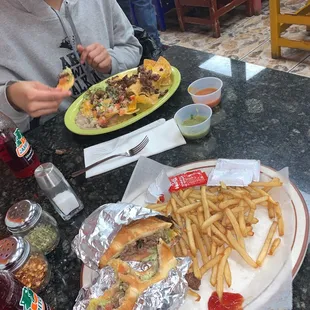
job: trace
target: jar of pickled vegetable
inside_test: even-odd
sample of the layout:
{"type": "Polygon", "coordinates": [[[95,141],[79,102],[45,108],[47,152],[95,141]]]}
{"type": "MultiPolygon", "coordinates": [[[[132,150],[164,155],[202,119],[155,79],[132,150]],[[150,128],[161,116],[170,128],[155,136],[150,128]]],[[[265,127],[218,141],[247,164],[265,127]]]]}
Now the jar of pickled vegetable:
{"type": "Polygon", "coordinates": [[[10,237],[0,240],[0,270],[6,270],[12,273],[17,280],[37,293],[41,291],[45,288],[49,281],[51,273],[48,262],[43,254],[39,250],[32,246],[31,246],[29,242],[21,237],[17,236],[10,236],[10,237]]]}
{"type": "Polygon", "coordinates": [[[45,254],[50,253],[56,247],[59,242],[60,238],[56,220],[48,213],[42,210],[41,205],[29,200],[23,200],[11,206],[7,212],[5,219],[5,223],[9,231],[14,235],[21,236],[28,240],[30,243],[45,254]]]}

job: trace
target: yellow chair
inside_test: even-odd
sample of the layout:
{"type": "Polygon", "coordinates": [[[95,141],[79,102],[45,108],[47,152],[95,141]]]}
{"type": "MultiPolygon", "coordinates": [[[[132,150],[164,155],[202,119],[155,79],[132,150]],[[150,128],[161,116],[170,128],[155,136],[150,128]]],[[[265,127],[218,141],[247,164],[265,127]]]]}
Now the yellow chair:
{"type": "Polygon", "coordinates": [[[271,48],[272,58],[277,58],[281,57],[281,47],[285,47],[301,49],[310,50],[310,41],[300,41],[292,40],[281,37],[281,33],[294,24],[301,25],[306,25],[308,31],[310,28],[310,16],[307,15],[310,13],[310,0],[308,1],[306,5],[296,12],[292,14],[280,14],[280,0],[269,0],[270,10],[270,20],[271,42],[271,48]]]}

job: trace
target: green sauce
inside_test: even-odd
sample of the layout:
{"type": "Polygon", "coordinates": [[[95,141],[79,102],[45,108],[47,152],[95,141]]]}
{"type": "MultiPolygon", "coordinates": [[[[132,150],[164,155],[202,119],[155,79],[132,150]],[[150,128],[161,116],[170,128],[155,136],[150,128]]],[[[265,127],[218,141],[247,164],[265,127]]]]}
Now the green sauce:
{"type": "Polygon", "coordinates": [[[183,121],[182,125],[185,126],[192,126],[197,125],[203,122],[208,118],[203,116],[198,115],[194,115],[192,114],[189,118],[183,121]]]}

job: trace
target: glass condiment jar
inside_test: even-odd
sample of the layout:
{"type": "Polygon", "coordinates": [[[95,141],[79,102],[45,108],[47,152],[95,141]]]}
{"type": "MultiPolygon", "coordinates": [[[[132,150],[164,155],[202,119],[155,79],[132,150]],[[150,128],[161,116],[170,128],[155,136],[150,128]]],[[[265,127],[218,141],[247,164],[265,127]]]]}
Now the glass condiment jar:
{"type": "Polygon", "coordinates": [[[10,236],[10,237],[0,240],[0,270],[6,270],[12,273],[17,280],[37,293],[41,291],[45,288],[49,281],[51,273],[48,262],[44,255],[39,250],[34,247],[26,240],[19,236],[10,236]]]}
{"type": "Polygon", "coordinates": [[[10,207],[6,214],[5,223],[9,231],[14,235],[21,236],[28,240],[30,243],[45,254],[50,253],[58,245],[60,238],[59,232],[56,220],[48,213],[42,210],[41,205],[29,200],[23,200],[10,207]]]}

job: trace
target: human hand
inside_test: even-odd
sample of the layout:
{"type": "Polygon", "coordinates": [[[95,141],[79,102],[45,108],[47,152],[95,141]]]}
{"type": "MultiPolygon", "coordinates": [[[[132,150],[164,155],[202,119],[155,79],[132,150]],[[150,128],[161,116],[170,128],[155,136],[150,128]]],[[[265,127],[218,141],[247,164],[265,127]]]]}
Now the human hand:
{"type": "Polygon", "coordinates": [[[24,111],[32,117],[38,117],[54,113],[58,111],[58,108],[63,99],[71,95],[71,91],[64,91],[60,89],[50,87],[43,84],[39,82],[31,81],[22,81],[14,83],[7,88],[7,96],[8,100],[13,107],[17,110],[24,111]]]}
{"type": "Polygon", "coordinates": [[[112,65],[112,59],[107,50],[105,47],[98,43],[95,43],[83,48],[83,46],[78,44],[77,49],[80,54],[81,65],[82,64],[84,64],[86,60],[87,62],[91,67],[97,71],[107,74],[111,73],[112,65]]]}

